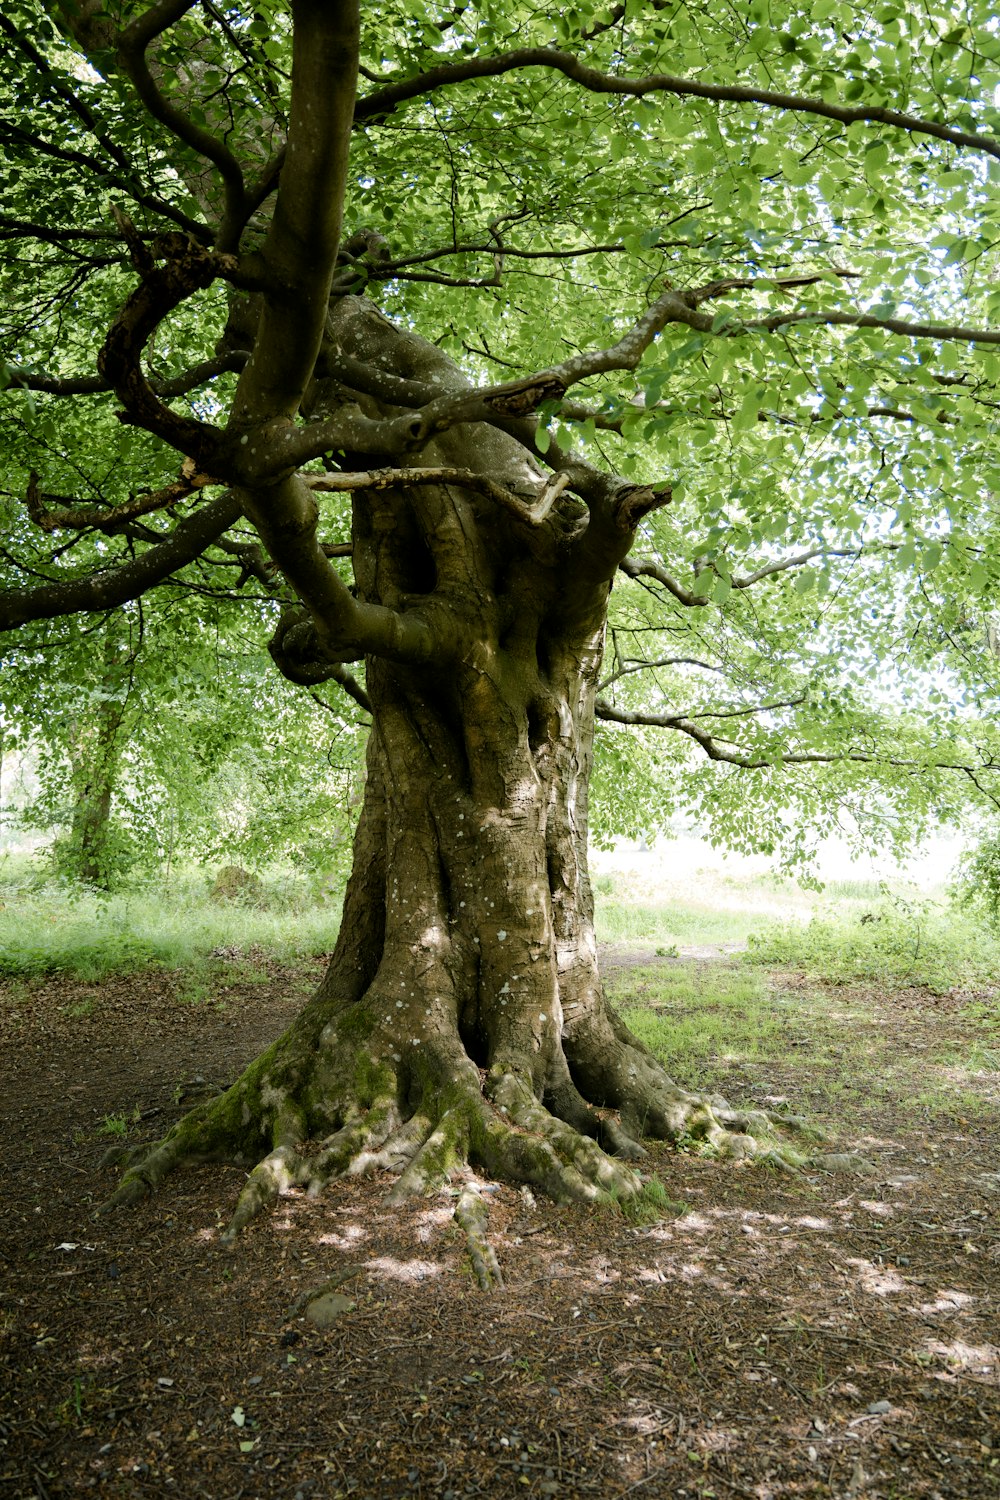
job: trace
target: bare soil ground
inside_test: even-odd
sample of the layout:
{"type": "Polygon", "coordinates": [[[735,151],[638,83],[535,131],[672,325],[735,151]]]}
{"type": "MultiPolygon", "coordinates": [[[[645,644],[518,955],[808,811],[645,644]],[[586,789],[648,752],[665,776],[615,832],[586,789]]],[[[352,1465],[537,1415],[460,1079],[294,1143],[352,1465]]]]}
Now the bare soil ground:
{"type": "MultiPolygon", "coordinates": [[[[236,1497],[570,1497],[815,1497],[951,1500],[1000,1492],[1000,1168],[997,1112],[929,1119],[907,1100],[872,1100],[843,1123],[843,1138],[875,1162],[873,1177],[787,1176],[664,1151],[653,1163],[687,1213],[638,1229],[607,1210],[559,1209],[502,1186],[491,1192],[491,1231],[508,1287],[492,1297],[477,1290],[446,1198],[390,1212],[382,1180],[350,1181],[316,1201],[290,1195],[228,1255],[216,1243],[242,1178],[238,1169],[206,1166],[181,1174],[139,1209],[93,1220],[115,1177],[100,1166],[111,1116],[126,1115],[132,1138],[159,1135],[206,1086],[226,1083],[286,1023],[319,971],[310,965],[214,988],[195,1004],[183,976],[156,973],[89,986],[62,979],[0,989],[0,1106],[3,1116],[0,1347],[0,1493],[13,1499],[70,1495],[236,1497]],[[316,1328],[299,1312],[304,1296],[334,1279],[352,1305],[327,1329],[316,1328]]],[[[888,1028],[916,1058],[966,1025],[959,998],[872,991],[860,997],[873,1028],[888,1028]]],[[[818,1108],[791,1034],[785,1063],[726,1083],[735,1098],[787,1093],[798,1107],[818,1108]]]]}

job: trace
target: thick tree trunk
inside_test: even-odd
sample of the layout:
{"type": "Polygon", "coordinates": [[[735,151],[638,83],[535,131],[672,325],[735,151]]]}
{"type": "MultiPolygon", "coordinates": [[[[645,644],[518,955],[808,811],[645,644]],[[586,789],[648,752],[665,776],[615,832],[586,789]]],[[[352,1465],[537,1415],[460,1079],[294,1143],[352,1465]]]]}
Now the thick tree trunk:
{"type": "MultiPolygon", "coordinates": [[[[373,716],[366,788],[338,943],[321,989],[294,1024],[221,1100],[197,1110],[128,1172],[114,1201],[140,1195],[184,1157],[225,1154],[256,1162],[228,1232],[230,1238],[282,1189],[299,1183],[315,1190],[340,1173],[381,1167],[398,1173],[398,1195],[439,1187],[468,1166],[537,1186],[557,1199],[634,1195],[642,1181],[628,1161],[643,1156],[639,1135],[700,1137],[725,1153],[748,1154],[758,1149],[750,1131],[765,1122],[678,1089],[605,1002],[598,968],[587,860],[587,805],[597,685],[611,576],[630,538],[613,529],[567,494],[544,527],[532,529],[489,499],[449,485],[364,491],[354,505],[353,567],[359,599],[395,610],[422,607],[440,646],[427,665],[368,659],[365,678],[373,716]]],[[[346,298],[331,321],[333,351],[441,390],[461,388],[464,378],[437,349],[397,329],[357,298],[346,298]]],[[[517,438],[479,424],[451,430],[420,451],[420,465],[451,464],[536,491],[542,474],[517,438]]],[[[310,671],[308,622],[298,616],[284,627],[272,649],[286,671],[310,671]]],[[[345,400],[343,389],[329,384],[315,391],[316,408],[345,400]]],[[[380,455],[347,455],[352,468],[378,464],[380,455]]],[[[479,1222],[464,1198],[465,1220],[479,1222]]]]}

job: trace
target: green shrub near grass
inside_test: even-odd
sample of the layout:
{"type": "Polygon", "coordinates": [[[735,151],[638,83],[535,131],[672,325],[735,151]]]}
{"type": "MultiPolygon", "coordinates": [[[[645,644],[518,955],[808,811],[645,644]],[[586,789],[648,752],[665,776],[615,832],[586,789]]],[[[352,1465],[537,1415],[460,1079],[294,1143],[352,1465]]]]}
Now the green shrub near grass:
{"type": "Polygon", "coordinates": [[[883,896],[862,911],[840,912],[829,910],[817,913],[807,922],[769,922],[748,938],[747,961],[767,967],[791,968],[837,983],[877,982],[901,986],[923,986],[938,994],[957,988],[995,982],[1000,972],[1000,939],[974,920],[938,903],[883,896]]]}
{"type": "Polygon", "coordinates": [[[307,883],[280,873],[272,882],[264,882],[270,898],[265,910],[210,901],[208,880],[200,873],[170,883],[137,888],[129,893],[108,895],[60,881],[0,880],[0,975],[29,978],[62,972],[92,983],[112,973],[133,973],[151,965],[174,969],[198,964],[218,949],[228,953],[258,949],[283,962],[331,950],[339,927],[339,904],[316,899],[307,883]]]}

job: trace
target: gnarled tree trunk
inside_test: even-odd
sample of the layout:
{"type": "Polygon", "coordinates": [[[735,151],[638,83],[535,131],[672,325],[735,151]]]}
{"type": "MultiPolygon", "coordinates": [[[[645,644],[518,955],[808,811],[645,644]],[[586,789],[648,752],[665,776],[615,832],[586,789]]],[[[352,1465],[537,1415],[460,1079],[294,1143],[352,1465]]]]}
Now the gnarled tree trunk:
{"type": "MultiPolygon", "coordinates": [[[[679,1089],[606,1004],[598,969],[587,858],[587,804],[597,683],[611,579],[633,536],[621,497],[588,507],[562,493],[540,525],[467,484],[418,483],[357,492],[353,510],[353,568],[358,600],[419,615],[427,631],[426,662],[394,661],[392,645],[366,662],[366,690],[373,717],[366,787],[339,940],[321,989],[288,1031],[222,1099],[197,1110],[128,1172],[114,1201],[142,1193],[183,1157],[226,1154],[257,1161],[228,1232],[232,1237],[261,1206],[290,1184],[318,1187],[339,1173],[382,1166],[399,1172],[398,1194],[438,1187],[465,1165],[534,1185],[558,1199],[635,1194],[642,1181],[627,1161],[643,1156],[639,1135],[703,1137],[728,1153],[754,1152],[752,1128],[765,1123],[679,1089]]],[[[387,395],[321,380],[312,393],[314,413],[353,400],[376,416],[388,411],[396,380],[455,393],[465,378],[439,350],[388,322],[361,298],[337,303],[327,332],[330,357],[384,373],[387,395]]],[[[428,441],[412,461],[424,468],[452,466],[534,496],[546,481],[511,419],[511,433],[478,422],[458,426],[428,441]]],[[[309,681],[337,672],[309,620],[293,611],[271,648],[287,674],[309,681]]],[[[378,466],[379,454],[350,454],[344,467],[378,466]]]]}

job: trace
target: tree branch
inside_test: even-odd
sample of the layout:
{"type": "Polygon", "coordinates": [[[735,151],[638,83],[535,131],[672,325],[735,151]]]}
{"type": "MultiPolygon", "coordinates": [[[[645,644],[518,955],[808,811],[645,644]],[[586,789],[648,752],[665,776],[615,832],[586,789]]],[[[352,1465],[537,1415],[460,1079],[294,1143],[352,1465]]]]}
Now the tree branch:
{"type": "MultiPolygon", "coordinates": [[[[160,399],[170,399],[184,394],[223,373],[237,373],[243,369],[250,355],[244,351],[234,351],[205,361],[167,380],[150,375],[147,380],[150,390],[160,399]]],[[[35,392],[60,396],[71,396],[108,392],[113,388],[104,376],[52,377],[9,365],[5,370],[6,386],[27,389],[35,392]]]]}
{"type": "MultiPolygon", "coordinates": [[[[595,703],[595,716],[604,721],[627,725],[675,729],[694,740],[711,760],[744,769],[777,770],[790,765],[832,765],[854,763],[917,771],[936,770],[956,771],[971,777],[979,790],[984,790],[976,779],[977,774],[998,769],[990,766],[971,767],[963,763],[936,760],[928,763],[854,751],[845,751],[839,754],[814,752],[776,752],[771,756],[753,756],[730,748],[726,742],[721,743],[708,732],[684,717],[621,709],[602,698],[595,703]]],[[[989,791],[983,794],[995,801],[989,791]]]]}
{"type": "Polygon", "coordinates": [[[168,486],[131,499],[127,503],[117,506],[76,504],[41,492],[38,485],[38,476],[33,470],[30,474],[26,497],[26,508],[31,519],[42,531],[49,532],[62,529],[79,530],[95,529],[107,534],[115,534],[137,519],[157,511],[170,508],[202,489],[218,482],[208,475],[198,472],[195,465],[187,461],[178,479],[168,486]]]}
{"type": "Polygon", "coordinates": [[[241,504],[230,490],[215,500],[200,508],[179,524],[169,537],[127,563],[72,580],[54,580],[35,588],[0,593],[0,631],[12,630],[32,620],[58,617],[74,613],[109,610],[138,597],[194,560],[240,517],[241,504]]]}
{"type": "Polygon", "coordinates": [[[668,291],[655,305],[670,303],[664,314],[663,324],[670,322],[682,323],[698,331],[724,337],[737,336],[745,332],[758,330],[770,332],[798,323],[880,329],[909,337],[924,337],[944,341],[964,341],[1000,345],[1000,330],[967,328],[959,325],[930,324],[868,314],[833,310],[802,310],[778,313],[762,318],[743,319],[735,315],[723,325],[718,326],[715,319],[696,310],[700,293],[696,290],[679,293],[668,291]]]}
{"type": "Polygon", "coordinates": [[[237,271],[236,257],[211,252],[177,236],[162,236],[157,243],[166,261],[146,273],[142,282],[124,303],[98,355],[98,372],[126,407],[122,419],[154,433],[182,453],[192,456],[207,472],[219,472],[222,436],[218,428],[174,412],[161,401],[146,378],[141,365],[142,350],[158,326],[174,308],[198,290],[206,288],[220,276],[232,277],[237,271]]]}
{"type": "Polygon", "coordinates": [[[212,236],[206,225],[192,218],[166,201],[143,190],[141,185],[109,169],[93,157],[69,148],[59,146],[7,121],[0,121],[0,141],[5,139],[29,146],[41,154],[77,167],[82,167],[102,180],[106,186],[116,188],[128,195],[132,200],[156,214],[171,221],[203,244],[211,244],[212,236]]]}
{"type": "Polygon", "coordinates": [[[541,485],[532,505],[507,488],[485,475],[464,468],[436,467],[432,468],[384,468],[359,472],[330,473],[321,475],[305,474],[300,476],[313,492],[351,492],[359,490],[381,490],[402,485],[429,484],[456,484],[480,494],[502,507],[528,526],[537,527],[543,524],[556,500],[566,486],[569,476],[563,472],[553,475],[541,485]]]}
{"type": "MultiPolygon", "coordinates": [[[[781,572],[803,566],[816,557],[859,557],[863,549],[817,546],[790,557],[772,562],[745,576],[734,575],[729,580],[732,590],[746,590],[765,578],[781,572]]],[[[698,594],[685,588],[666,572],[661,564],[652,559],[638,560],[627,557],[619,564],[619,570],[634,579],[648,577],[662,585],[675,599],[686,607],[704,607],[711,603],[710,596],[698,594]]]]}
{"type": "Polygon", "coordinates": [[[527,68],[543,68],[557,71],[589,92],[636,97],[657,93],[706,99],[717,102],[748,103],[830,119],[846,125],[863,122],[929,136],[962,147],[979,150],[1000,160],[1000,142],[994,137],[958,129],[881,106],[833,104],[828,101],[741,85],[714,84],[667,74],[656,74],[634,79],[603,73],[582,63],[576,56],[550,48],[529,48],[458,63],[443,64],[414,77],[384,87],[358,100],[354,119],[359,122],[388,115],[400,104],[473,79],[492,77],[527,68]]]}
{"type": "Polygon", "coordinates": [[[247,213],[247,206],[242,169],[226,144],[171,103],[159,89],[149,68],[146,53],[153,41],[195,7],[196,0],[160,0],[134,20],[119,36],[118,47],[122,65],[148,113],[166,127],[176,138],[213,164],[218,170],[224,186],[226,212],[218,243],[223,249],[234,250],[247,213]]]}

